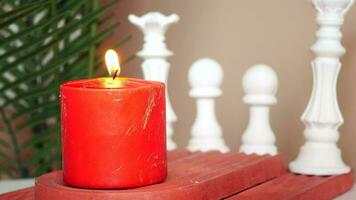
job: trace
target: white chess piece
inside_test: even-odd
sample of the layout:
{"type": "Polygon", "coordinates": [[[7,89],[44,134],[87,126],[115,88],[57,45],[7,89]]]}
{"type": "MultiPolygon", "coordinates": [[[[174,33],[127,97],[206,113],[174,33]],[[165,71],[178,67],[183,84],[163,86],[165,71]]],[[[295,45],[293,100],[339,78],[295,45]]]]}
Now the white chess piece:
{"type": "Polygon", "coordinates": [[[144,36],[144,42],[143,49],[137,53],[138,56],[143,58],[144,60],[141,66],[146,80],[151,80],[160,81],[166,83],[166,103],[167,113],[166,117],[167,125],[167,149],[172,150],[176,148],[176,145],[172,139],[173,135],[173,124],[177,119],[176,115],[174,112],[168,96],[167,87],[168,72],[171,64],[167,62],[166,58],[174,54],[169,50],[167,48],[165,42],[165,33],[170,25],[179,21],[179,16],[175,14],[169,16],[165,16],[158,12],[150,12],[141,17],[138,17],[134,15],[129,15],[129,21],[136,26],[143,32],[144,36]]]}
{"type": "Polygon", "coordinates": [[[262,155],[266,154],[275,155],[277,152],[277,148],[275,145],[275,136],[270,126],[269,117],[270,105],[276,104],[277,100],[275,96],[278,86],[278,81],[276,73],[274,72],[272,68],[266,65],[255,65],[247,70],[243,77],[242,84],[246,95],[244,96],[243,101],[250,106],[250,117],[248,126],[242,137],[242,144],[239,151],[248,154],[253,154],[262,155]]]}
{"type": "Polygon", "coordinates": [[[292,172],[311,175],[333,175],[347,173],[351,170],[344,163],[341,156],[341,151],[337,146],[337,142],[339,138],[338,127],[344,122],[338,104],[336,93],[336,87],[338,74],[341,67],[340,57],[346,52],[340,42],[342,35],[340,29],[344,20],[344,16],[354,2],[354,0],[313,0],[314,7],[317,11],[317,23],[321,26],[316,35],[318,39],[311,49],[317,58],[312,62],[314,82],[312,94],[308,105],[301,118],[306,127],[304,134],[306,140],[304,145],[301,148],[298,156],[296,160],[290,163],[289,167],[292,172]]]}
{"type": "Polygon", "coordinates": [[[189,71],[189,80],[192,88],[190,91],[190,96],[197,99],[197,113],[195,121],[191,131],[191,138],[189,142],[188,149],[192,151],[201,151],[218,150],[222,152],[226,152],[230,150],[226,146],[222,136],[222,130],[216,119],[215,112],[215,97],[221,96],[222,92],[219,86],[221,85],[223,78],[223,71],[220,65],[214,60],[207,58],[203,58],[194,62],[189,71]]]}

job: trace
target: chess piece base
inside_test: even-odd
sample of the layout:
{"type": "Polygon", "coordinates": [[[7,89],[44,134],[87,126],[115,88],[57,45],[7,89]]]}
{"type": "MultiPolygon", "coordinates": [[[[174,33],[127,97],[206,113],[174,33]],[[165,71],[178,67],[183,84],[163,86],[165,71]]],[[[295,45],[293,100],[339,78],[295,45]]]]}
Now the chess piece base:
{"type": "Polygon", "coordinates": [[[240,149],[239,151],[243,153],[249,154],[253,154],[254,153],[258,155],[265,155],[263,154],[276,155],[277,153],[277,148],[273,145],[241,145],[240,149]]]}
{"type": "Polygon", "coordinates": [[[200,151],[204,152],[213,150],[217,150],[223,153],[225,153],[229,151],[229,148],[225,145],[224,141],[219,138],[211,139],[199,139],[203,137],[199,137],[197,138],[192,138],[189,142],[187,149],[191,151],[200,151]]]}
{"type": "Polygon", "coordinates": [[[291,162],[289,166],[290,170],[295,173],[311,175],[333,175],[344,174],[350,172],[350,168],[343,163],[341,156],[341,152],[339,148],[334,144],[321,144],[308,142],[303,146],[301,148],[300,153],[295,161],[291,162]]]}

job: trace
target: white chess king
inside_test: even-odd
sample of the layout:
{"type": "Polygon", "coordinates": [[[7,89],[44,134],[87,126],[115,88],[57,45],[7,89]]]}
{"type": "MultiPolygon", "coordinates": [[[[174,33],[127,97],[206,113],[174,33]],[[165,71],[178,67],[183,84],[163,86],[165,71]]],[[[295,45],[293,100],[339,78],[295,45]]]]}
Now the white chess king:
{"type": "Polygon", "coordinates": [[[290,164],[290,169],[292,172],[311,175],[333,175],[346,173],[350,171],[350,168],[344,164],[341,154],[341,150],[337,147],[337,142],[339,138],[339,133],[338,128],[344,122],[338,104],[336,93],[337,78],[341,67],[340,57],[346,52],[340,41],[342,36],[340,28],[344,20],[344,16],[354,2],[353,0],[312,0],[313,4],[317,11],[317,23],[321,26],[317,34],[317,41],[311,48],[316,57],[312,64],[313,70],[314,84],[312,94],[308,105],[301,118],[306,127],[304,133],[306,139],[305,143],[301,148],[297,159],[290,164]]]}
{"type": "MultiPolygon", "coordinates": [[[[141,66],[146,80],[150,80],[161,81],[167,84],[169,68],[170,68],[170,63],[166,59],[174,54],[171,51],[167,49],[165,42],[165,33],[170,26],[175,23],[179,21],[179,16],[175,14],[170,15],[166,16],[158,12],[150,12],[141,17],[138,17],[134,15],[129,15],[129,21],[136,26],[143,32],[144,36],[144,42],[143,49],[137,53],[138,56],[143,58],[144,60],[141,66]]],[[[172,150],[176,148],[176,145],[172,139],[173,135],[173,123],[178,119],[172,107],[169,97],[167,87],[166,88],[166,104],[167,110],[166,109],[167,116],[166,114],[167,125],[166,123],[167,131],[167,149],[172,150]]]]}

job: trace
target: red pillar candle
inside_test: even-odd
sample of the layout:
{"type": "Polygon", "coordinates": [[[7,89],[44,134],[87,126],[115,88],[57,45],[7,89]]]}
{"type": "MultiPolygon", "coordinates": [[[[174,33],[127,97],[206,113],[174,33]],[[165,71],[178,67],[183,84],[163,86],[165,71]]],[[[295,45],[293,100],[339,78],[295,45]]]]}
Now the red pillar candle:
{"type": "Polygon", "coordinates": [[[62,140],[63,162],[63,178],[65,183],[71,186],[86,188],[127,188],[152,184],[162,181],[167,175],[165,124],[165,92],[163,83],[126,78],[99,78],[73,81],[62,84],[60,89],[61,97],[62,140]]]}

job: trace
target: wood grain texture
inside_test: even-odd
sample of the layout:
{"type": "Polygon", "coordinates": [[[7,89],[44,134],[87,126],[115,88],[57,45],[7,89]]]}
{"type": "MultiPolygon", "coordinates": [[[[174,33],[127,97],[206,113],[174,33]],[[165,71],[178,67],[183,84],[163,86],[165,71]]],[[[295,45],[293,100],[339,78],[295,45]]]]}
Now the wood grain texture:
{"type": "Polygon", "coordinates": [[[264,156],[248,155],[237,153],[231,153],[223,154],[216,152],[211,152],[205,153],[199,152],[193,153],[185,151],[173,151],[168,153],[169,175],[167,179],[162,183],[134,189],[124,190],[91,190],[67,187],[61,182],[61,172],[55,172],[47,174],[37,179],[37,184],[36,188],[29,188],[1,195],[0,200],[34,200],[34,194],[36,189],[37,196],[36,200],[48,199],[52,200],[101,199],[105,200],[120,199],[173,199],[218,199],[225,198],[229,200],[262,199],[290,199],[317,200],[331,199],[347,191],[352,187],[353,181],[353,173],[337,176],[326,177],[297,175],[285,172],[282,155],[272,156],[264,156]]]}
{"type": "Polygon", "coordinates": [[[170,153],[171,157],[168,167],[169,173],[168,178],[162,183],[133,189],[121,190],[92,190],[67,187],[62,181],[62,176],[61,172],[55,172],[47,174],[38,178],[36,182],[35,191],[36,200],[45,200],[49,199],[54,200],[60,199],[71,200],[95,198],[96,199],[114,200],[125,199],[154,199],[158,200],[189,199],[218,199],[223,198],[261,183],[279,176],[285,173],[285,166],[281,155],[273,156],[264,156],[248,155],[237,153],[231,153],[223,154],[213,151],[205,153],[200,152],[194,153],[186,153],[178,152],[170,153]]]}
{"type": "Polygon", "coordinates": [[[353,172],[347,174],[336,176],[323,177],[321,176],[310,176],[300,175],[289,173],[260,185],[254,187],[243,192],[237,194],[226,199],[231,200],[257,200],[261,199],[276,200],[317,200],[330,200],[351,189],[354,181],[353,172]]]}
{"type": "Polygon", "coordinates": [[[28,188],[24,189],[23,189],[12,192],[7,193],[2,195],[0,195],[0,200],[34,200],[34,192],[33,187],[28,188]]]}

